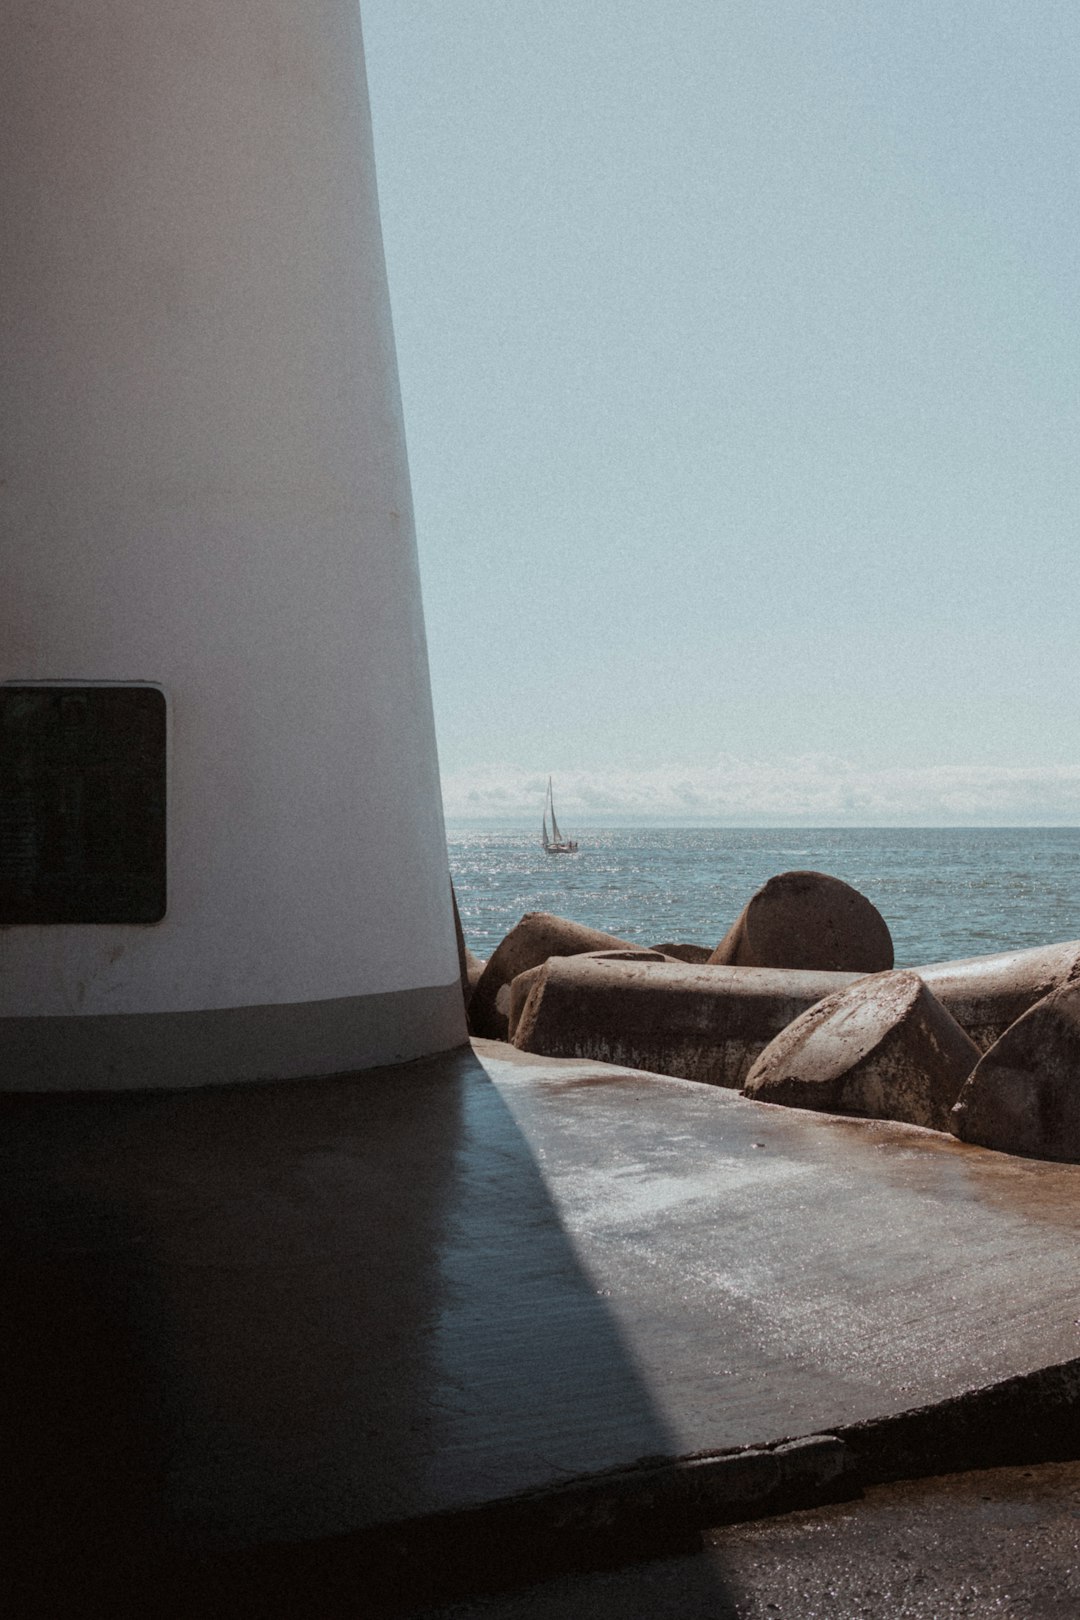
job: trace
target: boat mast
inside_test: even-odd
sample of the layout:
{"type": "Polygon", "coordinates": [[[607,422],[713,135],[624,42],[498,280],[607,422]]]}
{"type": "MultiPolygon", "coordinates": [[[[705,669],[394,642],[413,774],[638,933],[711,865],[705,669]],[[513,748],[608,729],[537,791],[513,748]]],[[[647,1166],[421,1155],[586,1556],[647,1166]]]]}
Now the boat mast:
{"type": "Polygon", "coordinates": [[[552,833],[552,841],[556,844],[563,842],[556,818],[554,809],[552,785],[552,780],[549,775],[548,794],[551,811],[552,833]]]}
{"type": "Polygon", "coordinates": [[[542,822],[542,847],[545,852],[554,854],[571,853],[578,851],[578,845],[576,841],[565,838],[558,825],[554,807],[552,779],[549,775],[542,822]],[[548,830],[548,818],[549,812],[551,825],[550,838],[548,830]]]}

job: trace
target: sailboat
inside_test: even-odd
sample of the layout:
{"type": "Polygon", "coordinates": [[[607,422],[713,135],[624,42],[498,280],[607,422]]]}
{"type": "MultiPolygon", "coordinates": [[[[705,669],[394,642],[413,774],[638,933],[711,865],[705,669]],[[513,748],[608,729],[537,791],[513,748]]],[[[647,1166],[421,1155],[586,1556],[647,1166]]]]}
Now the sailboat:
{"type": "Polygon", "coordinates": [[[554,811],[552,788],[552,780],[549,776],[542,826],[542,847],[545,853],[552,855],[576,853],[579,847],[577,841],[564,838],[559,828],[554,811]],[[548,818],[550,813],[551,830],[549,835],[548,818]]]}

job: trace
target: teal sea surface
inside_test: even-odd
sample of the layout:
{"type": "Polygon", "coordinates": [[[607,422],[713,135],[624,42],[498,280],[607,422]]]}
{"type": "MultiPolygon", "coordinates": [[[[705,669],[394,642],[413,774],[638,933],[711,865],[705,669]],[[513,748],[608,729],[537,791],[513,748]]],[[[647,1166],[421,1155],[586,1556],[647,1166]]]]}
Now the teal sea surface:
{"type": "Polygon", "coordinates": [[[546,856],[536,830],[450,825],[447,829],[450,864],[468,946],[485,959],[525,911],[550,911],[641,944],[675,940],[715,945],[752,893],[772,875],[794,869],[813,869],[840,877],[873,900],[891,929],[898,967],[1080,938],[1080,828],[884,829],[581,828],[573,832],[582,846],[576,855],[546,856]]]}

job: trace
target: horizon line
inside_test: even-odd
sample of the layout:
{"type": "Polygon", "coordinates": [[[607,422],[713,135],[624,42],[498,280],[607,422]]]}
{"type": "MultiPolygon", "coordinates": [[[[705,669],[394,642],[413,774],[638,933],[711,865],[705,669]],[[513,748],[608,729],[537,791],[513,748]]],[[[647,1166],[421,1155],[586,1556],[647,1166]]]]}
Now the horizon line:
{"type": "MultiPolygon", "coordinates": [[[[647,826],[659,829],[685,830],[846,831],[926,830],[939,831],[1035,830],[1080,830],[1080,821],[1060,821],[1006,820],[963,822],[904,820],[858,822],[827,822],[796,820],[735,820],[716,818],[706,820],[625,814],[618,814],[600,819],[590,816],[575,815],[573,824],[601,830],[616,826],[647,826]]],[[[523,815],[479,815],[444,814],[444,823],[447,827],[492,825],[531,828],[536,817],[523,815]]]]}

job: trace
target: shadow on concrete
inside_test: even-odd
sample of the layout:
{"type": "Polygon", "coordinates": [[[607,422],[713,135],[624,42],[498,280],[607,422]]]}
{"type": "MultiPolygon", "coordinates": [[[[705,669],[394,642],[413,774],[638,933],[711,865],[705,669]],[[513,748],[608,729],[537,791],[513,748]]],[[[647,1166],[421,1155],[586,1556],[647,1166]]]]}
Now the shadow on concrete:
{"type": "MultiPolygon", "coordinates": [[[[0,1211],[6,1253],[0,1287],[6,1466],[17,1492],[7,1519],[7,1614],[377,1614],[564,1569],[696,1547],[697,1537],[669,1519],[613,1536],[601,1524],[560,1534],[557,1519],[534,1546],[502,1535],[491,1502],[676,1450],[606,1305],[563,1229],[542,1172],[497,1089],[469,1050],[421,1063],[329,1081],[155,1095],[7,1099],[0,1107],[0,1211]],[[421,1520],[435,1531],[410,1542],[408,1525],[421,1520]]],[[[727,1600],[715,1566],[701,1562],[699,1576],[721,1616],[727,1600]]]]}

